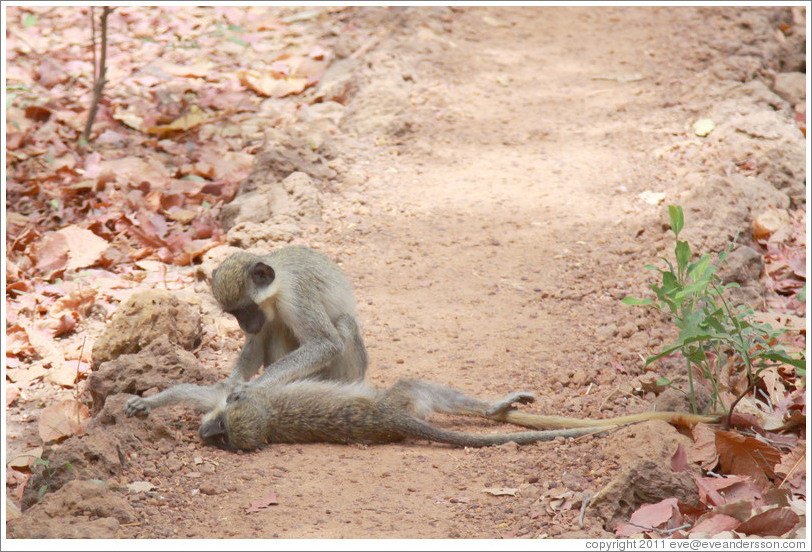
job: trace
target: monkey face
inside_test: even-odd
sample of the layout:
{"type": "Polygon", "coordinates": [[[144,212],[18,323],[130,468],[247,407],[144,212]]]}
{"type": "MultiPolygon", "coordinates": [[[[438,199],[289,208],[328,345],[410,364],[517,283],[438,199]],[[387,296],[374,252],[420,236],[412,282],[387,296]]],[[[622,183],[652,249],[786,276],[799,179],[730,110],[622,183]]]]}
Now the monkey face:
{"type": "Polygon", "coordinates": [[[248,334],[258,334],[266,322],[267,318],[263,310],[253,303],[226,311],[236,317],[239,325],[242,330],[248,334]]]}
{"type": "Polygon", "coordinates": [[[199,434],[206,445],[214,446],[226,450],[234,450],[229,441],[225,411],[221,411],[212,417],[207,416],[204,420],[199,430],[199,434]]]}

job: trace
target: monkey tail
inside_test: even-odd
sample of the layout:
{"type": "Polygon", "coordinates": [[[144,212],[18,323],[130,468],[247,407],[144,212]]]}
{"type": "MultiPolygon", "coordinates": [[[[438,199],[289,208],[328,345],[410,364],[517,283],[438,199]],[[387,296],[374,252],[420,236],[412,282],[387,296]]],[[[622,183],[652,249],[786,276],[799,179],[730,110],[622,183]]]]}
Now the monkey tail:
{"type": "Polygon", "coordinates": [[[529,428],[551,430],[551,429],[582,428],[622,425],[649,420],[663,420],[673,425],[687,427],[692,427],[696,424],[702,422],[709,423],[718,422],[725,414],[705,415],[698,415],[680,412],[667,411],[649,412],[604,419],[584,419],[565,417],[540,415],[513,410],[509,410],[492,419],[529,428]]]}
{"type": "Polygon", "coordinates": [[[403,421],[400,431],[404,437],[427,440],[449,444],[461,447],[483,447],[514,442],[520,445],[543,441],[549,441],[559,437],[572,438],[591,434],[595,434],[614,429],[615,425],[606,425],[555,430],[489,434],[479,434],[451,431],[433,426],[422,420],[415,418],[411,418],[403,421]]]}

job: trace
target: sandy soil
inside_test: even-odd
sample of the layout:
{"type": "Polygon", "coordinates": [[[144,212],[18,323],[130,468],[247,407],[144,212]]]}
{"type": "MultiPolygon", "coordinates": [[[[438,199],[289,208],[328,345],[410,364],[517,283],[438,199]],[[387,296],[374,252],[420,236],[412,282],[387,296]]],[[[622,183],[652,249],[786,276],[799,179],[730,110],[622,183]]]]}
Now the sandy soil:
{"type": "MultiPolygon", "coordinates": [[[[659,317],[619,303],[625,295],[645,295],[650,274],[642,268],[673,246],[665,230],[665,204],[686,202],[713,177],[762,177],[786,204],[804,202],[804,158],[779,157],[791,175],[781,183],[743,161],[768,154],[782,140],[804,141],[794,122],[794,107],[771,92],[770,74],[794,69],[775,37],[775,24],[789,11],[694,8],[448,8],[370,10],[355,26],[383,30],[356,68],[358,89],[349,101],[329,165],[337,174],[322,195],[322,216],[292,241],[318,247],[339,262],[353,282],[370,359],[369,381],[383,387],[407,376],[453,385],[476,396],[496,397],[514,390],[530,390],[538,396],[532,411],[578,416],[602,417],[654,409],[654,392],[639,390],[644,358],[674,336],[659,317]],[[777,139],[767,139],[735,130],[734,118],[767,109],[787,125],[777,139]],[[695,136],[690,125],[701,117],[713,117],[719,128],[705,139],[695,136]],[[653,205],[639,196],[646,191],[665,194],[661,205],[653,205]],[[735,147],[723,136],[744,135],[735,147]]],[[[606,518],[588,508],[579,528],[582,495],[593,496],[640,458],[658,463],[672,455],[681,437],[670,425],[650,423],[604,436],[544,444],[463,450],[417,442],[383,446],[275,445],[247,455],[204,448],[195,436],[199,417],[179,407],[154,414],[144,423],[165,428],[165,434],[129,456],[120,473],[103,477],[132,510],[98,535],[132,538],[395,538],[612,537],[606,518]],[[279,503],[249,514],[245,508],[273,491],[279,503]],[[148,480],[154,490],[127,494],[126,484],[148,480]],[[511,489],[498,497],[486,490],[511,489]]],[[[686,212],[687,226],[703,224],[695,236],[700,244],[748,230],[750,219],[767,204],[736,196],[686,212]],[[724,209],[738,202],[741,208],[732,220],[724,209]]],[[[224,375],[240,343],[237,333],[226,352],[201,350],[199,359],[224,375]]],[[[444,427],[495,432],[496,425],[436,418],[444,427]]]]}

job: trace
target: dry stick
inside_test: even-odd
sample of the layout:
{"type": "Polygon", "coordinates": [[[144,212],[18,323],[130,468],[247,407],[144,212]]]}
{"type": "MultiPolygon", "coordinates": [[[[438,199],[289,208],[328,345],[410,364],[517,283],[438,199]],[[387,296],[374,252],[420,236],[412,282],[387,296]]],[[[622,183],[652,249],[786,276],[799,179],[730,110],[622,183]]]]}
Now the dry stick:
{"type": "MultiPolygon", "coordinates": [[[[101,15],[101,47],[100,60],[95,78],[92,101],[88,118],[82,137],[82,142],[88,142],[93,122],[96,115],[103,88],[105,83],[106,67],[107,33],[107,18],[114,8],[105,6],[101,15]]],[[[93,34],[94,71],[96,69],[95,64],[95,20],[91,9],[91,18],[94,29],[93,34]]]]}
{"type": "Polygon", "coordinates": [[[727,431],[731,426],[732,415],[736,406],[740,400],[742,400],[747,393],[748,393],[763,379],[759,376],[750,386],[735,399],[729,408],[727,417],[726,417],[724,426],[727,431]]]}

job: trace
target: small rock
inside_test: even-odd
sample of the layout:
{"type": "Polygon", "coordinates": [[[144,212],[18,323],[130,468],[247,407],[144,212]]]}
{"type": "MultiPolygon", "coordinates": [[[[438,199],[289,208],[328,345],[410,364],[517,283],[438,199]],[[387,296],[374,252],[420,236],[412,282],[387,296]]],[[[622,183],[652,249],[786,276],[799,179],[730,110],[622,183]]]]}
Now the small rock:
{"type": "Polygon", "coordinates": [[[762,271],[763,266],[760,252],[748,246],[741,246],[728,255],[726,264],[722,268],[719,275],[724,283],[735,282],[741,284],[758,281],[762,271]]]}
{"type": "Polygon", "coordinates": [[[753,237],[756,239],[764,239],[768,238],[777,231],[783,227],[789,224],[790,220],[789,213],[785,210],[769,209],[755,217],[752,224],[753,237]]]}
{"type": "Polygon", "coordinates": [[[773,88],[776,94],[783,98],[792,105],[804,104],[806,96],[806,74],[799,72],[789,72],[787,73],[779,73],[775,76],[773,88]]]}
{"type": "Polygon", "coordinates": [[[633,334],[637,332],[637,328],[636,324],[629,322],[622,324],[618,330],[622,338],[630,338],[633,334]]]}
{"type": "Polygon", "coordinates": [[[609,324],[601,327],[596,330],[596,339],[601,342],[606,341],[614,337],[618,334],[618,327],[614,324],[609,324]]]}

